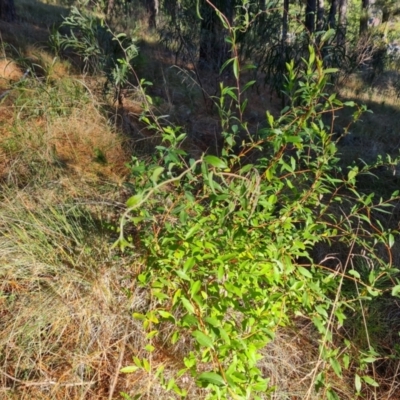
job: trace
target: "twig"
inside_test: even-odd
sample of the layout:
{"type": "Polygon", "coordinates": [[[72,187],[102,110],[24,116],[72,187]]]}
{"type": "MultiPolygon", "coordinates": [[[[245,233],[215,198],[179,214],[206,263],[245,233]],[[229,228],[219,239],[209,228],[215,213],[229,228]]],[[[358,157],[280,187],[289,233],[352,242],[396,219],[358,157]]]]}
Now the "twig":
{"type": "Polygon", "coordinates": [[[120,371],[123,359],[125,352],[126,343],[127,339],[130,335],[127,335],[129,324],[126,324],[125,330],[124,333],[124,337],[122,345],[122,349],[121,349],[117,365],[112,382],[110,389],[109,396],[109,400],[112,400],[115,389],[118,379],[119,375],[119,371],[120,371]]]}
{"type": "Polygon", "coordinates": [[[62,383],[52,380],[40,382],[28,381],[24,381],[14,377],[0,369],[0,373],[6,377],[24,386],[42,386],[55,385],[59,385],[65,387],[81,386],[86,385],[92,385],[98,381],[92,381],[88,382],[82,381],[80,382],[62,383]]]}

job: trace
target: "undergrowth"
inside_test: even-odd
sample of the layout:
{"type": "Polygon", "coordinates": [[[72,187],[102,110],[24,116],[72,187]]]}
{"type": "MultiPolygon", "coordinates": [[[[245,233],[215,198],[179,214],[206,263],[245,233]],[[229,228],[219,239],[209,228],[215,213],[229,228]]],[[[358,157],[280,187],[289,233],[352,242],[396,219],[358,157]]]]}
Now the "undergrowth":
{"type": "MultiPolygon", "coordinates": [[[[121,220],[119,246],[123,249],[132,247],[143,258],[144,270],[137,278],[144,287],[151,287],[152,304],[146,313],[134,313],[134,318],[142,321],[147,334],[147,358],[134,357],[133,364],[122,369],[125,373],[143,371],[158,378],[165,389],[183,397],[189,395],[184,380],[193,380],[198,386],[207,390],[207,398],[261,399],[270,397],[277,389],[263,372],[263,349],[274,340],[276,331],[281,327],[292,326],[296,317],[310,321],[319,344],[316,359],[309,374],[308,389],[300,395],[303,399],[316,398],[339,399],[343,392],[332,377],[342,378],[349,371],[354,377],[353,397],[378,386],[375,362],[385,355],[378,352],[370,340],[371,334],[366,308],[388,293],[396,296],[399,289],[396,280],[397,270],[393,268],[391,250],[398,232],[382,225],[379,215],[388,214],[400,197],[397,190],[384,199],[357,191],[357,179],[385,163],[397,165],[398,159],[379,160],[373,165],[340,167],[332,128],[324,125],[321,115],[345,107],[356,107],[353,102],[342,103],[334,94],[327,93],[326,84],[334,69],[325,69],[315,49],[310,45],[308,58],[302,60],[303,68],[296,69],[293,62],[287,64],[285,92],[290,104],[277,119],[267,112],[268,126],[252,136],[243,117],[247,104],[243,93],[255,82],[250,82],[242,88],[240,84],[240,63],[235,40],[236,31],[245,27],[231,27],[226,17],[216,11],[229,31],[233,57],[222,68],[231,68],[236,79],[236,86],[221,86],[217,104],[222,130],[223,144],[219,157],[208,155],[196,160],[184,152],[180,145],[187,136],[172,126],[161,126],[155,118],[153,127],[164,137],[164,145],[156,147],[157,153],[152,164],[134,158],[130,169],[137,182],[136,194],[129,199],[121,220]],[[192,343],[181,355],[182,366],[173,376],[163,364],[154,363],[153,354],[160,342],[172,350],[181,341],[192,343]],[[365,339],[355,347],[348,332],[348,321],[354,313],[362,315],[361,328],[365,339]],[[324,244],[341,246],[341,254],[315,257],[315,250],[324,244]],[[124,236],[124,229],[132,224],[137,232],[136,238],[124,236]]],[[[352,116],[355,122],[365,110],[361,106],[352,116]]],[[[320,45],[332,34],[327,32],[320,45]]]]}

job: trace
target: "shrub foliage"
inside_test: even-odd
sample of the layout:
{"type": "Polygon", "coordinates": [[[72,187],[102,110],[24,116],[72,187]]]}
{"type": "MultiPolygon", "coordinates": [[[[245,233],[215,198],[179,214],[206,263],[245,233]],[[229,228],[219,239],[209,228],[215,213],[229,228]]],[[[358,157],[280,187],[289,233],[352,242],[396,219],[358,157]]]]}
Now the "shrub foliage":
{"type": "Polygon", "coordinates": [[[157,343],[169,343],[171,350],[176,343],[189,338],[194,343],[183,356],[183,365],[176,377],[166,379],[163,366],[158,368],[157,375],[165,388],[185,397],[186,391],[179,383],[182,376],[190,376],[201,387],[207,388],[210,398],[261,399],[274,390],[260,367],[261,351],[273,338],[278,327],[292,324],[295,318],[304,318],[312,322],[319,337],[319,357],[312,374],[310,391],[321,390],[327,399],[339,398],[329,378],[333,373],[341,377],[345,369],[352,369],[356,376],[354,392],[359,393],[364,385],[377,385],[368,369],[379,355],[369,341],[356,352],[344,328],[350,315],[364,314],[365,305],[390,291],[397,293],[390,252],[395,233],[384,227],[380,221],[398,195],[394,193],[387,199],[375,198],[373,194],[365,195],[357,190],[357,179],[362,174],[369,174],[371,166],[341,169],[338,163],[338,149],[329,128],[324,125],[322,115],[342,107],[355,107],[354,119],[358,119],[363,110],[352,103],[343,103],[327,91],[326,84],[334,70],[325,68],[311,46],[304,70],[296,70],[293,63],[288,63],[285,91],[291,103],[277,119],[266,113],[267,126],[254,134],[249,132],[243,115],[246,105],[242,98],[251,83],[242,89],[239,84],[240,70],[238,57],[230,60],[238,85],[231,87],[221,86],[221,95],[218,102],[224,141],[219,155],[206,155],[195,161],[180,147],[186,136],[177,128],[157,125],[164,139],[151,163],[133,158],[130,169],[136,180],[136,194],[127,201],[127,209],[121,219],[119,244],[122,248],[133,247],[143,260],[143,270],[138,283],[151,289],[150,309],[133,317],[142,320],[147,333],[149,358],[134,358],[134,365],[123,368],[123,373],[142,369],[151,373],[152,354],[157,343]],[[342,254],[318,257],[318,248],[323,244],[326,248],[339,246],[342,254]],[[133,235],[124,234],[129,226],[133,235]]]}

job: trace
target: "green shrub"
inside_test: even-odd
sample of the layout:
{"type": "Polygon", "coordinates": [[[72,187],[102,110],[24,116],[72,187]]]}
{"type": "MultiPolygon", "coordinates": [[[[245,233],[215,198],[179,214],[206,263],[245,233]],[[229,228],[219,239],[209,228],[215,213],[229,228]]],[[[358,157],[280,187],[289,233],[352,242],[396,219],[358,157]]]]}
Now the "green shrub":
{"type": "MultiPolygon", "coordinates": [[[[138,277],[139,283],[150,290],[149,309],[134,314],[134,318],[142,321],[147,334],[147,358],[134,357],[134,365],[123,368],[122,372],[132,372],[141,369],[157,377],[166,390],[184,398],[187,393],[182,378],[188,376],[213,399],[259,399],[268,397],[274,390],[261,368],[261,350],[272,340],[278,327],[292,325],[295,317],[311,320],[319,337],[318,360],[310,373],[311,383],[308,395],[320,390],[320,398],[339,399],[331,375],[342,377],[345,370],[351,370],[355,378],[354,398],[360,393],[364,385],[378,385],[368,371],[379,355],[369,340],[362,341],[356,350],[343,327],[354,313],[362,315],[368,340],[368,328],[365,318],[365,305],[390,291],[397,296],[400,286],[395,284],[390,252],[395,234],[379,222],[398,196],[398,190],[387,199],[376,199],[373,194],[364,195],[357,190],[357,177],[368,173],[373,166],[351,167],[346,171],[341,170],[332,128],[324,126],[322,115],[344,107],[355,107],[354,120],[358,119],[365,108],[342,102],[326,90],[327,80],[337,70],[324,68],[313,47],[309,47],[308,59],[302,59],[303,69],[296,69],[293,62],[287,64],[285,91],[290,103],[278,119],[266,112],[267,128],[250,133],[244,116],[247,102],[243,93],[255,82],[249,82],[242,89],[240,82],[241,69],[235,41],[236,29],[228,26],[233,57],[224,64],[231,67],[237,83],[231,87],[221,86],[217,106],[219,110],[223,141],[219,156],[205,155],[195,161],[181,147],[186,137],[178,128],[161,126],[156,120],[151,126],[163,136],[163,144],[158,146],[152,162],[133,158],[130,169],[135,179],[136,194],[129,199],[120,223],[120,236],[116,244],[123,248],[133,247],[142,260],[143,270],[138,277]],[[190,344],[181,348],[182,367],[172,379],[163,366],[153,367],[153,353],[160,344],[172,351],[182,341],[190,344]],[[326,247],[338,246],[342,252],[333,258],[327,252],[320,257],[314,256],[322,245],[326,247]],[[129,226],[134,238],[124,234],[129,226]]],[[[388,159],[394,165],[399,161],[388,159]]]]}
{"type": "MultiPolygon", "coordinates": [[[[183,357],[184,366],[173,379],[166,380],[162,367],[156,372],[165,388],[185,397],[185,390],[175,379],[187,374],[201,387],[208,388],[211,398],[258,399],[274,390],[259,368],[261,349],[272,340],[278,327],[291,324],[295,316],[303,316],[312,321],[320,336],[319,360],[313,372],[313,382],[317,390],[324,388],[324,398],[339,399],[327,377],[332,370],[338,377],[349,367],[356,368],[355,394],[361,391],[362,384],[377,384],[365,371],[378,355],[371,345],[354,353],[349,338],[334,336],[334,331],[345,324],[350,312],[363,313],[364,304],[388,291],[392,271],[388,259],[380,256],[382,247],[390,253],[395,233],[387,230],[371,215],[385,213],[398,192],[386,200],[357,192],[357,175],[368,173],[369,167],[360,170],[355,167],[343,172],[338,166],[337,147],[322,121],[322,115],[330,109],[355,105],[341,103],[334,94],[329,96],[324,92],[328,74],[311,48],[304,72],[295,71],[293,63],[288,65],[286,91],[295,106],[289,108],[276,120],[267,112],[268,128],[259,131],[257,141],[248,136],[242,142],[239,151],[236,143],[247,127],[239,116],[245,105],[239,102],[237,116],[223,109],[226,99],[238,99],[239,88],[222,88],[220,111],[225,133],[225,146],[221,157],[207,155],[198,160],[190,159],[180,146],[186,136],[170,127],[163,128],[164,146],[157,146],[158,153],[152,164],[136,159],[132,160],[131,171],[136,178],[136,194],[129,199],[121,222],[120,247],[134,247],[143,259],[143,271],[139,276],[139,283],[151,289],[152,307],[146,312],[133,314],[142,322],[148,333],[148,353],[152,353],[157,342],[174,344],[190,336],[195,344],[183,357]],[[312,257],[315,249],[320,243],[338,243],[346,252],[337,257],[335,265],[330,267],[312,257]],[[133,225],[140,238],[134,244],[122,234],[127,225],[133,225]],[[366,257],[372,266],[366,273],[356,260],[366,257]],[[173,331],[165,337],[165,325],[173,331]]],[[[135,365],[122,369],[126,373],[141,368],[150,373],[152,369],[150,360],[135,358],[135,365]]]]}
{"type": "Polygon", "coordinates": [[[72,7],[69,16],[64,19],[61,28],[69,28],[69,33],[65,35],[61,35],[57,30],[53,30],[50,40],[51,45],[55,51],[70,49],[81,58],[84,64],[84,72],[96,74],[104,73],[109,83],[119,87],[127,82],[130,62],[137,56],[138,51],[133,38],[129,38],[125,33],[114,34],[110,29],[104,19],[97,17],[90,13],[81,10],[76,7],[72,7]]]}

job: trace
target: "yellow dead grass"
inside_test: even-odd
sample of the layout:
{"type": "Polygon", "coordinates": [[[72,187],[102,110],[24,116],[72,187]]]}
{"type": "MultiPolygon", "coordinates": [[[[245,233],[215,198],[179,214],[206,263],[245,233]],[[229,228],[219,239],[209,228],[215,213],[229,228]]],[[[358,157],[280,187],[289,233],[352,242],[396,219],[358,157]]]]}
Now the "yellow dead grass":
{"type": "Polygon", "coordinates": [[[0,59],[0,85],[3,85],[3,81],[6,81],[6,83],[9,83],[9,81],[17,81],[22,78],[23,74],[23,73],[19,67],[18,67],[14,61],[7,59],[0,59]]]}
{"type": "Polygon", "coordinates": [[[81,110],[77,109],[73,110],[72,115],[65,118],[57,118],[49,127],[51,139],[57,156],[71,168],[80,174],[85,172],[109,174],[125,175],[127,171],[125,165],[129,159],[127,154],[123,147],[123,141],[120,135],[113,133],[105,118],[96,110],[94,106],[89,104],[85,109],[81,110]]]}

